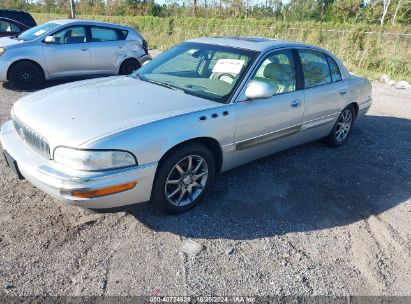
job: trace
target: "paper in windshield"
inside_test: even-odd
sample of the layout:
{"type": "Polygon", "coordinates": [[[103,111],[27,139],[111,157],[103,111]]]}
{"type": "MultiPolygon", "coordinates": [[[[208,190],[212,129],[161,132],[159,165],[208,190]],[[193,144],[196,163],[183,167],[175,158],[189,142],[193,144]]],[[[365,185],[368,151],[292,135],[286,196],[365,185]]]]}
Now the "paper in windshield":
{"type": "Polygon", "coordinates": [[[214,73],[222,73],[239,74],[241,70],[245,63],[245,60],[231,59],[219,59],[215,65],[212,71],[214,73]]]}

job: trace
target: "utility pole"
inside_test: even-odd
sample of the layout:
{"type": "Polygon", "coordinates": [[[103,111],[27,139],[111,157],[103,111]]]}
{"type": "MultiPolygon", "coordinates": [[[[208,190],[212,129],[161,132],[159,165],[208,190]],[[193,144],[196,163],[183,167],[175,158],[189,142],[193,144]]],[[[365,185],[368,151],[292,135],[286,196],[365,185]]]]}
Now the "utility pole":
{"type": "Polygon", "coordinates": [[[75,19],[76,15],[75,8],[75,3],[74,1],[76,0],[70,0],[71,16],[72,19],[75,19]]]}

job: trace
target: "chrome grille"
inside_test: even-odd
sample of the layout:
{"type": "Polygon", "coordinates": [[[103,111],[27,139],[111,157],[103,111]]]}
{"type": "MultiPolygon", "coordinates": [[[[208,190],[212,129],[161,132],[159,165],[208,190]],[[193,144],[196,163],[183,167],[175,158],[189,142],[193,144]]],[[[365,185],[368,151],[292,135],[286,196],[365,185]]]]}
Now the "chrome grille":
{"type": "Polygon", "coordinates": [[[50,150],[49,145],[46,139],[20,121],[15,117],[13,117],[13,120],[14,126],[17,132],[20,136],[22,140],[26,143],[35,151],[45,157],[49,159],[50,159],[50,150]]]}

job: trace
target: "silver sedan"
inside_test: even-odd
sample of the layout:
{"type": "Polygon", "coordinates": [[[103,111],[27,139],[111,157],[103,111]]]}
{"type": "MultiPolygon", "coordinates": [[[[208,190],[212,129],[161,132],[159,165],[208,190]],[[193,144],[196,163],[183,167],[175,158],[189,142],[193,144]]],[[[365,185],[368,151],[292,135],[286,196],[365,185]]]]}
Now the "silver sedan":
{"type": "Polygon", "coordinates": [[[365,114],[371,105],[371,84],[367,79],[350,74],[341,62],[328,51],[314,46],[291,42],[259,38],[230,37],[195,39],[182,43],[157,57],[131,75],[90,80],[53,87],[22,98],[13,107],[11,120],[1,127],[1,142],[9,167],[21,178],[25,178],[44,191],[70,204],[93,209],[121,206],[150,200],[163,211],[174,213],[186,211],[196,205],[208,190],[216,174],[284,149],[324,137],[329,145],[335,147],[342,146],[348,139],[356,119],[365,114]]]}
{"type": "Polygon", "coordinates": [[[55,20],[35,27],[17,36],[0,38],[0,81],[9,80],[23,87],[34,86],[45,80],[70,77],[106,75],[129,74],[141,66],[145,61],[150,59],[147,43],[141,35],[132,28],[125,26],[99,22],[75,20],[69,19],[65,20],[55,20]]]}

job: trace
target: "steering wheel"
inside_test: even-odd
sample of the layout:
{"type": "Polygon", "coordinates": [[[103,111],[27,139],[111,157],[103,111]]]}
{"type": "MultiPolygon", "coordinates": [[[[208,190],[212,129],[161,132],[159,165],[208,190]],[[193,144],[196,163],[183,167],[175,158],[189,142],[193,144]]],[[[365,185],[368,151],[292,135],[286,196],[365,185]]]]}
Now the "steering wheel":
{"type": "Polygon", "coordinates": [[[223,73],[221,74],[217,77],[218,79],[226,82],[231,83],[233,82],[235,78],[236,77],[231,74],[227,73],[223,73]],[[226,80],[223,79],[225,78],[226,80]],[[227,79],[228,78],[230,79],[227,79]]]}

